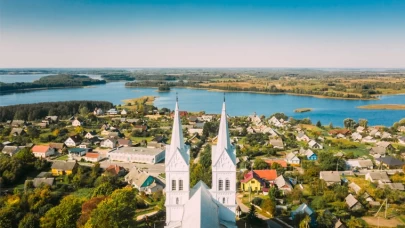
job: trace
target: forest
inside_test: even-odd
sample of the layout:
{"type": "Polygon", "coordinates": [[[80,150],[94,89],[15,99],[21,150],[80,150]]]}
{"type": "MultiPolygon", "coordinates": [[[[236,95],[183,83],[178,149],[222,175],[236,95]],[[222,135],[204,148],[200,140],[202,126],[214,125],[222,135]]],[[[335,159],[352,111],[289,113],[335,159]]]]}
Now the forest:
{"type": "Polygon", "coordinates": [[[20,90],[39,89],[53,88],[60,87],[74,87],[87,86],[99,84],[105,84],[106,82],[105,80],[101,80],[93,79],[87,76],[77,75],[59,74],[61,75],[52,75],[43,77],[33,82],[26,82],[4,83],[0,82],[0,92],[2,93],[20,90]]]}
{"type": "Polygon", "coordinates": [[[42,119],[47,116],[58,116],[61,118],[66,117],[70,117],[79,113],[82,109],[86,109],[85,111],[89,112],[95,109],[96,107],[105,110],[109,109],[114,106],[112,103],[103,101],[66,101],[62,102],[47,102],[31,104],[24,104],[0,107],[0,121],[3,122],[10,120],[16,119],[29,121],[42,119]]]}

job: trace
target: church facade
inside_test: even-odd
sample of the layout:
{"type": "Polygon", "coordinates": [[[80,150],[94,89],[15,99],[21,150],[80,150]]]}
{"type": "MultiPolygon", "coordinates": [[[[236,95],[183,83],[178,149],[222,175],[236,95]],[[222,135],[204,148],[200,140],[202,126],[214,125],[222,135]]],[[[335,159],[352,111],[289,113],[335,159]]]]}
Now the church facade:
{"type": "Polygon", "coordinates": [[[171,144],[166,146],[165,173],[166,171],[166,224],[165,228],[194,228],[213,227],[236,228],[235,216],[236,204],[236,151],[230,140],[227,119],[225,100],[224,101],[221,114],[220,125],[218,135],[218,144],[212,147],[212,189],[209,189],[205,183],[201,181],[191,188],[190,183],[190,150],[189,146],[185,145],[183,135],[179,113],[178,102],[176,101],[173,126],[172,131],[171,144]]]}

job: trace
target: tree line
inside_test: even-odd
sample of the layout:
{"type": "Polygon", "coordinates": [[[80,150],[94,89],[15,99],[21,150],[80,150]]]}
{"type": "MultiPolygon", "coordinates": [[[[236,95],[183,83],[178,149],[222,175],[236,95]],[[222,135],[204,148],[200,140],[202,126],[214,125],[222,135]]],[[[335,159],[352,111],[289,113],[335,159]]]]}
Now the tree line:
{"type": "Polygon", "coordinates": [[[112,103],[103,101],[65,101],[63,102],[47,102],[31,104],[24,104],[0,107],[0,121],[3,122],[10,120],[16,119],[30,121],[43,119],[44,117],[49,116],[69,117],[77,114],[82,109],[86,109],[90,111],[95,109],[96,107],[101,109],[106,110],[114,106],[112,103]]]}

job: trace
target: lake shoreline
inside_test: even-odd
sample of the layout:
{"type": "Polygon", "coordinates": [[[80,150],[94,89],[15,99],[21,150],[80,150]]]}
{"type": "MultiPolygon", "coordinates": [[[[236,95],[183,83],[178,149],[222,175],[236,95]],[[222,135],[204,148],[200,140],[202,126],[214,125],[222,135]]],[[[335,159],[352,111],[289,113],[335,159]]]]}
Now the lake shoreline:
{"type": "Polygon", "coordinates": [[[399,104],[370,104],[372,105],[357,106],[358,109],[377,110],[405,110],[405,105],[399,104]]]}

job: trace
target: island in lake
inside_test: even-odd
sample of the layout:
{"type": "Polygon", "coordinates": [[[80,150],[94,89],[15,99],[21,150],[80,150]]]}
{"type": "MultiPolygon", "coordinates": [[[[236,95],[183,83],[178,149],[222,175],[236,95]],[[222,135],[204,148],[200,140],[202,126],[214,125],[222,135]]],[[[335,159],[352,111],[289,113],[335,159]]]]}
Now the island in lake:
{"type": "Polygon", "coordinates": [[[295,109],[294,112],[301,113],[313,111],[312,110],[311,108],[301,108],[299,109],[295,109]]]}
{"type": "Polygon", "coordinates": [[[405,105],[401,104],[370,104],[372,105],[358,106],[357,108],[363,109],[380,110],[405,110],[405,105]]]}

